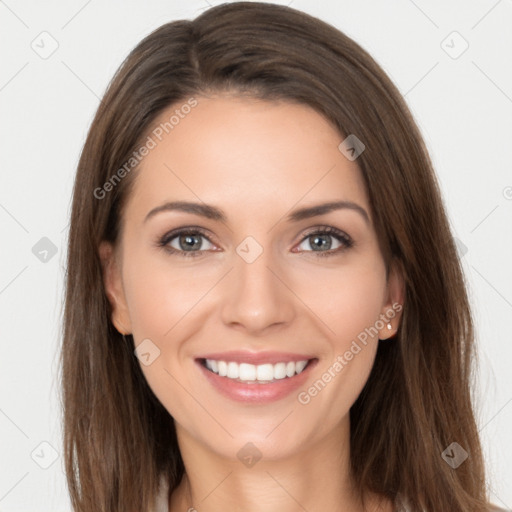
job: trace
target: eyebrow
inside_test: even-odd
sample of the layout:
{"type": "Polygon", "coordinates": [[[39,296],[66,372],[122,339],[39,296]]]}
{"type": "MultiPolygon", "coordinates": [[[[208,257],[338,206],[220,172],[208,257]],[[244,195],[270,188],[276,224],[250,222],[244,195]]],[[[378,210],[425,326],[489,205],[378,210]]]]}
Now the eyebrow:
{"type": "MultiPolygon", "coordinates": [[[[203,203],[198,203],[183,201],[167,202],[159,206],[152,209],[145,217],[144,222],[146,222],[152,217],[161,212],[178,211],[189,213],[225,223],[227,222],[227,216],[220,208],[203,203]]],[[[298,209],[289,214],[286,220],[289,222],[297,222],[309,218],[322,215],[336,210],[345,209],[350,209],[359,213],[368,225],[370,222],[369,215],[365,209],[356,203],[349,201],[335,201],[298,209]]]]}

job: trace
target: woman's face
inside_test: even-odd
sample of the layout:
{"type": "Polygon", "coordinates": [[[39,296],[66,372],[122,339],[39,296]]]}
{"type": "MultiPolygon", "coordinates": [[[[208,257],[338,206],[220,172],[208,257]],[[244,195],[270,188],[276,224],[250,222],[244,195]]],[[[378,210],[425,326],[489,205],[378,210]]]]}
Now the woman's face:
{"type": "Polygon", "coordinates": [[[168,134],[157,126],[167,121],[181,105],[175,105],[159,117],[151,136],[155,144],[141,162],[122,220],[122,236],[111,260],[109,244],[101,244],[102,259],[111,262],[105,275],[106,290],[113,307],[112,321],[120,332],[133,334],[141,367],[150,387],[175,420],[179,436],[187,436],[206,449],[232,460],[249,441],[268,459],[283,457],[315,445],[349,423],[349,410],[363,388],[373,364],[379,338],[387,338],[395,332],[401,314],[392,306],[402,302],[403,284],[393,271],[388,282],[358,161],[350,161],[338,148],[343,139],[321,115],[304,105],[221,96],[214,98],[197,97],[197,105],[181,115],[168,134]],[[339,208],[311,209],[335,201],[344,203],[339,208]],[[190,205],[183,209],[171,208],[177,202],[190,205]]]}

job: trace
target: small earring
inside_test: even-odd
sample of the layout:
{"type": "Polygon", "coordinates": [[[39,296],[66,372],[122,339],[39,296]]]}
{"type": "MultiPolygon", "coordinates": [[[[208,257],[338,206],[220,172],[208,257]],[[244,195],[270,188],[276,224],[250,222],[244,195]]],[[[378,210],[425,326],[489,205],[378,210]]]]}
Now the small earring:
{"type": "Polygon", "coordinates": [[[391,323],[388,323],[387,325],[387,329],[390,330],[392,330],[392,326],[391,323]]]}

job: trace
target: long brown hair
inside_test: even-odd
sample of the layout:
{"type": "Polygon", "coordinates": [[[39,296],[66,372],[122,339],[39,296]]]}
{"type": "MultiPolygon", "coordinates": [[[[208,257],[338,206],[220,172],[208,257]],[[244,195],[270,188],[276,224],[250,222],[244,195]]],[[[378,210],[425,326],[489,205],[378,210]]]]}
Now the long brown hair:
{"type": "Polygon", "coordinates": [[[472,405],[475,354],[473,326],[464,278],[429,155],[407,105],[386,74],[366,51],[337,29],[300,11],[272,4],[239,2],[213,7],[195,19],[169,22],[148,35],[127,57],[111,81],[94,118],[80,158],[74,186],[68,252],[62,351],[62,386],[65,469],[74,512],[150,511],[160,478],[168,479],[171,493],[179,483],[184,471],[172,419],[148,386],[133,351],[133,338],[124,339],[111,323],[111,307],[105,294],[98,248],[101,241],[118,242],[120,219],[138,168],[126,170],[116,182],[112,178],[145,140],[155,118],[170,106],[189,101],[191,97],[226,92],[270,100],[285,100],[309,105],[334,124],[342,139],[354,133],[367,147],[357,160],[366,184],[380,245],[388,263],[393,259],[404,276],[405,292],[402,321],[395,339],[380,344],[370,378],[351,410],[351,467],[361,496],[369,490],[393,500],[398,507],[405,499],[411,511],[440,512],[482,511],[488,502],[481,447],[472,405]],[[446,463],[441,454],[454,441],[470,455],[456,470],[446,463]]]}

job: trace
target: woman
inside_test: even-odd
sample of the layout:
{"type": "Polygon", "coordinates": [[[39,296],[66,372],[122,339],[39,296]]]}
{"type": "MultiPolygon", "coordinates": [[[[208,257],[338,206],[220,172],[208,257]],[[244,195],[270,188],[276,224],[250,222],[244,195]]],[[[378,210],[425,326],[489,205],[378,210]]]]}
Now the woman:
{"type": "Polygon", "coordinates": [[[289,7],[243,2],[214,7],[192,21],[169,22],[148,36],[132,51],[114,77],[93,120],[77,169],[70,229],[62,363],[66,472],[74,511],[226,510],[473,511],[489,510],[481,448],[470,395],[474,349],[473,326],[462,272],[428,153],[404,100],[380,67],[360,46],[330,25],[289,7]]]}

